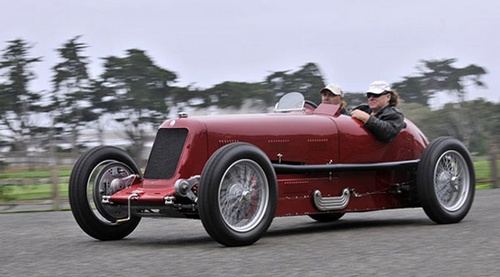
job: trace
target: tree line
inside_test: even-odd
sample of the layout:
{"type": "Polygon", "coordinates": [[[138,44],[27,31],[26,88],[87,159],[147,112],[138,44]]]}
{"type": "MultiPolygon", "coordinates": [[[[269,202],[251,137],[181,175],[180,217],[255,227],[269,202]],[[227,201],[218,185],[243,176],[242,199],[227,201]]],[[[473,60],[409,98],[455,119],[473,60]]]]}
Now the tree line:
{"type": "MultiPolygon", "coordinates": [[[[119,126],[120,132],[129,143],[129,152],[133,155],[140,153],[147,139],[172,111],[187,108],[207,109],[211,107],[239,109],[250,101],[255,110],[264,112],[274,105],[281,95],[288,92],[301,92],[307,99],[318,103],[320,99],[319,90],[326,85],[319,66],[314,63],[306,63],[297,70],[290,70],[273,72],[259,82],[252,83],[227,81],[205,89],[176,85],[179,76],[173,71],[158,66],[144,49],[128,49],[123,56],[108,56],[102,58],[103,73],[93,79],[89,74],[89,58],[83,54],[89,46],[81,41],[81,36],[75,36],[56,49],[60,61],[52,67],[51,89],[42,91],[32,91],[29,83],[36,78],[33,65],[42,61],[44,57],[32,57],[30,51],[33,46],[23,39],[8,40],[0,55],[0,135],[0,145],[18,151],[29,151],[34,148],[57,151],[79,151],[86,146],[81,137],[87,130],[94,130],[96,143],[103,140],[101,136],[113,126],[119,126]],[[67,149],[60,148],[62,144],[69,145],[67,149]]],[[[473,89],[486,87],[481,78],[487,73],[484,68],[474,65],[455,67],[456,59],[421,60],[415,72],[392,84],[404,102],[402,106],[406,116],[422,128],[429,139],[444,135],[452,136],[464,141],[471,150],[482,154],[487,153],[489,145],[496,141],[499,136],[499,104],[490,102],[483,99],[466,101],[466,94],[473,89]],[[430,109],[430,100],[440,92],[446,92],[456,97],[457,101],[436,110],[430,109]]],[[[346,99],[350,107],[366,102],[363,92],[347,92],[346,99]]]]}

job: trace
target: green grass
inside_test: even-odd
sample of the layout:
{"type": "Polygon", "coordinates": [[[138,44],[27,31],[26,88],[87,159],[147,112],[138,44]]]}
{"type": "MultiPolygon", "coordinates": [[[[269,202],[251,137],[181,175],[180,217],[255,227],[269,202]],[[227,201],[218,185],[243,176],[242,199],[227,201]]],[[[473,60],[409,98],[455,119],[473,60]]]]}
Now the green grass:
{"type": "MultiPolygon", "coordinates": [[[[11,201],[38,200],[37,199],[52,199],[52,184],[29,184],[27,185],[8,185],[0,186],[0,202],[11,201]]],[[[0,179],[29,179],[52,178],[52,170],[48,169],[31,170],[25,169],[19,169],[15,170],[9,170],[4,172],[0,172],[0,179]]],[[[68,193],[68,183],[63,184],[59,184],[58,189],[59,189],[58,193],[59,197],[67,197],[68,193]]],[[[61,168],[57,171],[58,177],[69,177],[71,173],[71,168],[64,167],[66,168],[61,168]]]]}
{"type": "MultiPolygon", "coordinates": [[[[0,173],[0,179],[13,178],[49,178],[52,176],[52,172],[49,170],[41,170],[37,171],[14,171],[4,172],[0,173]]],[[[71,172],[70,168],[66,170],[59,170],[58,172],[58,176],[61,177],[69,177],[71,172]]]]}
{"type": "Polygon", "coordinates": [[[482,161],[478,161],[474,162],[474,165],[476,174],[476,178],[481,179],[489,179],[490,177],[490,162],[486,160],[480,160],[482,161]]]}
{"type": "MultiPolygon", "coordinates": [[[[35,200],[44,199],[52,199],[52,184],[41,184],[39,185],[8,185],[3,187],[4,200],[13,201],[35,200]]],[[[68,184],[58,184],[58,193],[59,197],[68,197],[68,184]]],[[[2,199],[0,196],[0,201],[2,199]]]]}
{"type": "MultiPolygon", "coordinates": [[[[482,159],[480,160],[474,162],[474,163],[476,179],[476,189],[488,189],[492,188],[491,178],[491,174],[490,161],[486,159],[482,159]]],[[[497,166],[500,166],[500,162],[499,160],[497,166]]]]}

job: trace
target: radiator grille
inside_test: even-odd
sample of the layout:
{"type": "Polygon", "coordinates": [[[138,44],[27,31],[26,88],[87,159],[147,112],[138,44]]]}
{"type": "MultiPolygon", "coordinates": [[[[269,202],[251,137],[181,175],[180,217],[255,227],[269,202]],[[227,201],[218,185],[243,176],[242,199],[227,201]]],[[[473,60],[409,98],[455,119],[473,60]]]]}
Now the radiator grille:
{"type": "Polygon", "coordinates": [[[188,133],[188,129],[159,129],[154,142],[148,161],[145,171],[144,177],[148,179],[170,179],[175,173],[184,144],[188,133]]]}

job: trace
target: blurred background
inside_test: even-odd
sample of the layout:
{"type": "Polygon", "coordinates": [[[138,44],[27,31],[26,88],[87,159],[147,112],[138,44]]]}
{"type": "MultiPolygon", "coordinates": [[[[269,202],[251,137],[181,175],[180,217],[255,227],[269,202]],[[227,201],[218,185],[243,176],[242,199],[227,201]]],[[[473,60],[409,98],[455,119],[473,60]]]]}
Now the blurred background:
{"type": "Polygon", "coordinates": [[[51,202],[57,210],[67,195],[66,185],[73,163],[81,153],[96,145],[116,145],[125,149],[144,167],[158,125],[182,111],[194,115],[269,112],[282,94],[295,91],[303,93],[308,100],[320,103],[319,90],[329,83],[338,83],[344,90],[349,108],[367,102],[364,93],[373,80],[389,81],[403,100],[401,106],[406,116],[420,127],[430,140],[440,136],[450,136],[460,139],[474,155],[479,188],[498,187],[497,142],[500,136],[500,66],[498,54],[500,38],[496,29],[500,24],[496,11],[500,9],[499,1],[420,1],[410,4],[395,0],[369,1],[271,1],[167,1],[111,0],[67,1],[3,0],[0,4],[2,12],[0,42],[0,203],[51,202]]]}

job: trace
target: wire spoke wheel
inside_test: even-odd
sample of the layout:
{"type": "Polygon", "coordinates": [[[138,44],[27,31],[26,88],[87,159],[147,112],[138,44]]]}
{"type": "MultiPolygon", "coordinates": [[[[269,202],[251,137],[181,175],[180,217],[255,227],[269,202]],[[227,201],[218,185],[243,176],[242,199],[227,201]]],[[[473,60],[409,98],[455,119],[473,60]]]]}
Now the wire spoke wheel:
{"type": "Polygon", "coordinates": [[[233,143],[224,146],[215,151],[206,163],[201,175],[198,196],[198,206],[200,218],[206,231],[213,239],[226,246],[240,246],[249,245],[257,241],[269,227],[275,214],[277,203],[277,185],[276,176],[271,164],[265,153],[255,146],[247,143],[233,143]]]}
{"type": "Polygon", "coordinates": [[[266,177],[264,172],[256,162],[247,159],[237,161],[228,168],[224,174],[219,188],[219,206],[221,214],[226,224],[235,231],[240,232],[245,232],[254,228],[261,220],[267,207],[269,195],[269,190],[266,177]]]}
{"type": "Polygon", "coordinates": [[[472,205],[475,191],[475,174],[471,156],[468,151],[462,143],[455,139],[447,137],[441,137],[431,142],[424,151],[420,160],[417,172],[417,184],[418,198],[425,212],[433,222],[442,224],[459,222],[466,216],[472,205]]]}
{"type": "Polygon", "coordinates": [[[451,150],[442,154],[436,165],[434,182],[435,186],[436,195],[439,202],[445,209],[452,212],[461,208],[464,204],[470,191],[470,186],[469,182],[470,178],[470,174],[464,158],[457,151],[451,150]]]}

